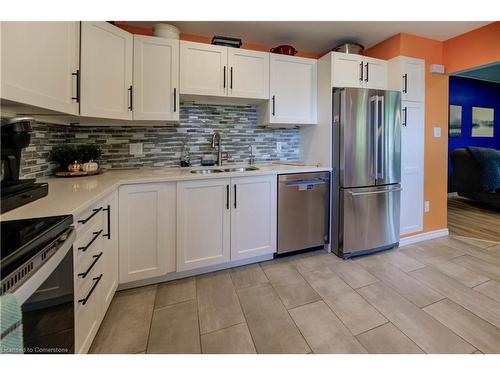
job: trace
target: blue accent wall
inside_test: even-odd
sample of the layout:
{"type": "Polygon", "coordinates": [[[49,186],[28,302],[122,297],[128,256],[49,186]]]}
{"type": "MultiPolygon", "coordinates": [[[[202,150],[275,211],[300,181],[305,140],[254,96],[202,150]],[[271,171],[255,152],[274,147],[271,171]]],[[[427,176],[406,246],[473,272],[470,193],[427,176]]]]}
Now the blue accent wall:
{"type": "MultiPolygon", "coordinates": [[[[462,106],[462,132],[460,137],[449,137],[448,148],[448,155],[455,149],[470,146],[494,148],[500,150],[500,84],[496,83],[454,76],[449,76],[449,105],[457,105],[462,106]],[[494,137],[472,137],[472,107],[494,108],[494,137]]],[[[448,181],[451,181],[452,167],[450,158],[448,157],[448,181]]],[[[450,186],[449,191],[454,191],[450,186]]]]}

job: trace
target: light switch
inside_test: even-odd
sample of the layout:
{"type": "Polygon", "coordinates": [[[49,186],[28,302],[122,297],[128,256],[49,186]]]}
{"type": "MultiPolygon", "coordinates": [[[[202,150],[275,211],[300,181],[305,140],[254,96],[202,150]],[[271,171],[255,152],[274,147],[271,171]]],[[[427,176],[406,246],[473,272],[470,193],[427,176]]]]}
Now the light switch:
{"type": "Polygon", "coordinates": [[[434,137],[437,138],[441,137],[441,128],[439,127],[434,127],[434,137]]]}
{"type": "Polygon", "coordinates": [[[424,212],[429,212],[430,210],[430,203],[429,201],[425,201],[424,204],[424,212]]]}
{"type": "Polygon", "coordinates": [[[143,154],[143,143],[130,143],[129,146],[129,152],[130,154],[135,156],[139,156],[143,154]]]}

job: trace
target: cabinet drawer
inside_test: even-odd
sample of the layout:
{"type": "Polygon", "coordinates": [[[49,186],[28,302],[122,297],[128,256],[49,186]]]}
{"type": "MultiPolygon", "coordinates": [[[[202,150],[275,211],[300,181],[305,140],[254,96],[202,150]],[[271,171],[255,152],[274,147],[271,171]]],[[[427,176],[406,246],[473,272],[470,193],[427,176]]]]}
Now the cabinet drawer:
{"type": "Polygon", "coordinates": [[[80,265],[83,265],[83,268],[88,263],[90,258],[95,254],[96,250],[102,250],[103,246],[103,235],[104,231],[101,223],[95,222],[83,235],[79,235],[74,243],[74,248],[75,272],[80,272],[80,265]]]}
{"type": "Polygon", "coordinates": [[[79,262],[75,268],[75,289],[77,290],[89,280],[93,278],[98,269],[103,269],[102,265],[105,261],[103,259],[105,255],[102,247],[95,249],[87,256],[79,262]]]}

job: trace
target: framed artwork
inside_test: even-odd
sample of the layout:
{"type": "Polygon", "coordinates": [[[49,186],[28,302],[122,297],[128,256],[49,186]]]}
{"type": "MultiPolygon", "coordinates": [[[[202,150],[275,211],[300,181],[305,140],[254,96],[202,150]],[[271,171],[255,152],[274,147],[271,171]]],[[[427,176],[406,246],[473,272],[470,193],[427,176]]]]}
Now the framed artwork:
{"type": "Polygon", "coordinates": [[[462,132],[462,106],[454,105],[450,105],[449,108],[449,137],[460,137],[462,132]]]}
{"type": "Polygon", "coordinates": [[[472,107],[472,137],[494,137],[494,109],[492,108],[472,107]]]}

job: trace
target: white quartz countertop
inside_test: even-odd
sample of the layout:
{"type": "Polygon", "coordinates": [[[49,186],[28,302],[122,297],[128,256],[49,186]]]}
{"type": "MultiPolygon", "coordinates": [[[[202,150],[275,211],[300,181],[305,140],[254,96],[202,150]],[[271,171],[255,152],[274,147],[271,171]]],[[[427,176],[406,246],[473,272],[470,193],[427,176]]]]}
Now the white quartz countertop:
{"type": "MultiPolygon", "coordinates": [[[[299,173],[329,171],[331,168],[272,163],[274,164],[260,164],[254,165],[259,169],[254,171],[238,172],[226,172],[210,174],[199,174],[189,173],[193,169],[218,168],[220,167],[167,168],[146,168],[123,170],[111,170],[101,175],[85,177],[65,178],[52,177],[38,180],[38,182],[49,182],[49,192],[47,196],[10,211],[1,215],[1,221],[69,214],[77,215],[90,205],[106,196],[119,186],[127,184],[161,182],[234,177],[265,175],[273,175],[291,173],[299,173]]],[[[222,168],[235,167],[237,165],[226,165],[222,168]]]]}

